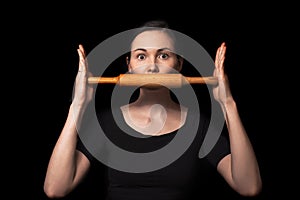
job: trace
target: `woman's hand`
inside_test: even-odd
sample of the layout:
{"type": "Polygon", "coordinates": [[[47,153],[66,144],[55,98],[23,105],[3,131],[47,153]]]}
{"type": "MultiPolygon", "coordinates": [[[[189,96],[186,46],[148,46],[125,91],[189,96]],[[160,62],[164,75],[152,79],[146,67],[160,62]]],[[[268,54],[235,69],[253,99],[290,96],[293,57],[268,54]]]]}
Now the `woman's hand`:
{"type": "Polygon", "coordinates": [[[224,62],[225,58],[226,48],[225,42],[223,42],[219,48],[218,48],[215,59],[215,67],[213,75],[215,77],[218,79],[218,83],[213,89],[213,93],[214,97],[221,105],[222,106],[223,105],[230,100],[232,100],[232,95],[230,90],[228,78],[224,71],[224,62]]]}
{"type": "Polygon", "coordinates": [[[79,62],[78,71],[75,82],[73,104],[77,109],[84,108],[85,108],[92,99],[93,97],[94,89],[93,85],[89,84],[87,80],[90,75],[91,77],[91,74],[88,69],[88,64],[85,51],[82,45],[80,44],[78,49],[77,50],[77,51],[79,55],[79,62]]]}

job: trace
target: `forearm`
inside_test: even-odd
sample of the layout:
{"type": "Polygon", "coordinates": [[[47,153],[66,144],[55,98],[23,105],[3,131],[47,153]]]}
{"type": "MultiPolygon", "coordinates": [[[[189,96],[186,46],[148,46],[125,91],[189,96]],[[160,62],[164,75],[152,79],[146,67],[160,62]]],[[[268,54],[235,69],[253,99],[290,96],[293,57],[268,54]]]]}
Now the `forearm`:
{"type": "Polygon", "coordinates": [[[77,183],[75,178],[76,176],[76,171],[78,160],[78,156],[76,152],[77,136],[77,130],[75,122],[80,120],[82,114],[79,112],[74,112],[74,109],[71,104],[66,122],[60,135],[54,148],[49,162],[45,180],[44,185],[45,192],[50,194],[54,193],[55,195],[62,196],[69,192],[77,183]]]}
{"type": "Polygon", "coordinates": [[[259,168],[253,148],[251,143],[242,123],[237,109],[236,104],[232,99],[224,105],[225,117],[226,122],[228,129],[230,142],[231,154],[231,169],[232,183],[235,188],[243,193],[243,191],[255,191],[261,187],[261,180],[260,175],[259,168]]]}

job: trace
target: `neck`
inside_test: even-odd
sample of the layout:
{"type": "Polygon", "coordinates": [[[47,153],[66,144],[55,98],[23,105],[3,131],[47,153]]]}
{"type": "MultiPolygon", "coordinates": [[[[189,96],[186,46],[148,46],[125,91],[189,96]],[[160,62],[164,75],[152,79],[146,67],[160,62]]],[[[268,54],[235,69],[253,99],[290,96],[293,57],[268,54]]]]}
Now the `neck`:
{"type": "Polygon", "coordinates": [[[161,88],[140,88],[140,91],[138,99],[134,102],[134,105],[137,106],[151,106],[154,104],[159,104],[163,106],[168,107],[173,101],[170,94],[170,90],[168,88],[164,87],[159,87],[161,88]]]}

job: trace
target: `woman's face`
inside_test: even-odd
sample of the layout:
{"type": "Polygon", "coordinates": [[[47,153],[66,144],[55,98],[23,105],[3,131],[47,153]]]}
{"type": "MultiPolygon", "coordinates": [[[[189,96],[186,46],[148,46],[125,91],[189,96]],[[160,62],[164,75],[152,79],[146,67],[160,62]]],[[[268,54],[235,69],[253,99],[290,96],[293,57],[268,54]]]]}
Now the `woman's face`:
{"type": "Polygon", "coordinates": [[[129,72],[134,73],[141,73],[145,74],[158,73],[171,73],[176,71],[174,70],[180,71],[182,64],[182,60],[178,58],[175,53],[174,42],[170,36],[166,33],[162,31],[158,30],[153,30],[149,31],[146,31],[140,34],[133,40],[131,48],[131,56],[130,60],[127,60],[129,72]]]}

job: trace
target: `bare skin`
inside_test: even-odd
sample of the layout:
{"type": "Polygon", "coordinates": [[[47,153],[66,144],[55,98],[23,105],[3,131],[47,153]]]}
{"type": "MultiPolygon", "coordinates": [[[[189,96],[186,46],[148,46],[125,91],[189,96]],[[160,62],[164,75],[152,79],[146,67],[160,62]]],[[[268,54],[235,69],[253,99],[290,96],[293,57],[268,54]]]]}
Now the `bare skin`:
{"type": "MultiPolygon", "coordinates": [[[[186,114],[186,108],[174,102],[171,98],[169,89],[165,87],[149,88],[141,86],[139,98],[128,106],[127,114],[125,118],[129,125],[138,126],[138,129],[141,133],[149,135],[160,135],[169,133],[181,127],[184,121],[184,117],[186,114]],[[156,109],[156,113],[161,113],[161,115],[151,116],[152,109],[156,109]],[[153,108],[153,105],[161,105],[159,106],[153,108]],[[164,119],[164,111],[166,116],[164,119]],[[156,128],[160,126],[160,129],[156,128]]],[[[168,73],[172,71],[180,71],[183,60],[174,54],[174,45],[172,40],[165,33],[158,31],[148,31],[138,35],[132,43],[131,59],[127,58],[128,70],[132,73],[154,74],[157,73],[168,73]]]]}
{"type": "MultiPolygon", "coordinates": [[[[79,45],[78,53],[79,55],[79,67],[76,79],[75,92],[74,99],[70,107],[66,122],[54,148],[49,162],[44,184],[44,190],[47,195],[52,198],[65,196],[73,190],[87,174],[90,166],[89,160],[80,152],[76,150],[77,134],[76,126],[79,126],[81,118],[87,106],[91,100],[94,88],[87,84],[87,77],[89,76],[88,65],[86,61],[86,56],[82,45],[79,45]]],[[[217,169],[231,187],[241,195],[250,196],[256,195],[260,192],[262,185],[258,164],[250,141],[245,130],[239,115],[237,107],[231,93],[228,80],[224,70],[224,64],[226,47],[224,42],[218,49],[216,54],[214,75],[218,80],[218,84],[213,89],[214,98],[218,101],[223,111],[227,127],[228,127],[231,153],[222,159],[219,163],[217,169]]],[[[172,41],[167,35],[159,31],[146,31],[138,36],[132,43],[132,47],[131,58],[127,60],[128,70],[134,73],[168,73],[166,66],[179,71],[182,69],[182,60],[176,57],[172,52],[174,48],[172,41]],[[153,34],[157,34],[155,38],[149,37],[153,34]]],[[[166,115],[165,122],[160,130],[152,133],[147,131],[147,134],[159,135],[168,133],[179,128],[184,122],[180,105],[172,101],[168,89],[164,87],[153,88],[141,87],[140,91],[140,95],[136,101],[129,105],[127,120],[139,127],[144,127],[148,125],[153,117],[150,110],[153,104],[159,104],[166,110],[166,115]]]]}
{"type": "Polygon", "coordinates": [[[228,155],[222,159],[218,165],[218,170],[231,187],[239,193],[246,196],[252,196],[257,194],[260,192],[262,185],[259,168],[254,151],[240,118],[236,104],[231,93],[227,76],[224,71],[224,64],[226,48],[225,43],[222,43],[218,49],[216,54],[214,76],[218,78],[218,85],[213,90],[214,97],[219,103],[223,111],[229,134],[231,154],[228,155]]]}

